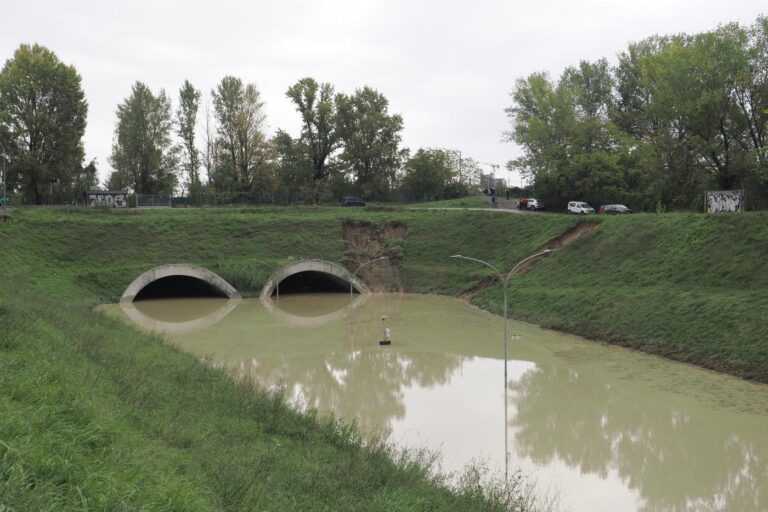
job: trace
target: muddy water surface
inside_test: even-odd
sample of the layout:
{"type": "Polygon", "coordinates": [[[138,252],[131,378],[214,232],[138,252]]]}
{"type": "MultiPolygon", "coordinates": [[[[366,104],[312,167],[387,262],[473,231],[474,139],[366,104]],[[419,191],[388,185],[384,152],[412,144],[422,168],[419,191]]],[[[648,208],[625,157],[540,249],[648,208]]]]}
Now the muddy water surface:
{"type": "Polygon", "coordinates": [[[137,302],[134,309],[108,306],[109,314],[124,316],[151,329],[164,331],[177,346],[198,356],[210,356],[240,374],[252,375],[269,385],[284,385],[295,400],[348,419],[356,419],[365,432],[387,432],[400,445],[440,449],[445,469],[458,469],[468,461],[483,458],[499,471],[516,468],[535,478],[541,491],[559,493],[563,503],[572,511],[663,511],[768,510],[768,387],[511,321],[510,331],[523,339],[510,342],[508,389],[503,386],[503,320],[450,298],[412,295],[357,296],[354,312],[345,293],[281,296],[279,304],[255,300],[183,299],[137,302]],[[381,348],[382,314],[387,316],[394,343],[381,348]]]}

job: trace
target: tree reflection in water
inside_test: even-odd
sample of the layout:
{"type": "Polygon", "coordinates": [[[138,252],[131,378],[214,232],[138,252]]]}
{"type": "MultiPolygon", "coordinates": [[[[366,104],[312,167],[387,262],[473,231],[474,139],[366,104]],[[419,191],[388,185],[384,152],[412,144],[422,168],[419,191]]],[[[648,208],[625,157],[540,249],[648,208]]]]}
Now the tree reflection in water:
{"type": "Polygon", "coordinates": [[[253,360],[249,366],[238,365],[234,367],[235,373],[253,376],[273,385],[284,386],[290,396],[297,398],[298,402],[322,412],[333,412],[337,417],[356,420],[362,431],[385,433],[393,420],[405,417],[404,390],[415,385],[427,387],[443,384],[459,366],[461,358],[457,355],[361,350],[353,352],[331,353],[319,360],[316,356],[253,360]]]}
{"type": "MultiPolygon", "coordinates": [[[[768,388],[619,349],[586,342],[573,337],[515,323],[512,328],[523,335],[523,342],[509,344],[516,377],[509,385],[507,432],[511,443],[508,449],[530,468],[550,467],[576,482],[576,496],[585,497],[591,488],[577,474],[600,476],[601,490],[634,490],[624,510],[635,510],[635,493],[643,511],[767,510],[768,502],[768,388]]],[[[284,385],[290,396],[300,397],[306,405],[348,420],[356,419],[364,432],[409,431],[413,426],[425,440],[445,440],[445,451],[461,452],[464,446],[478,447],[491,456],[504,446],[502,380],[502,320],[445,297],[403,296],[372,297],[351,316],[327,310],[330,300],[306,309],[321,316],[290,323],[304,309],[298,296],[285,315],[268,311],[257,301],[245,301],[223,319],[199,331],[171,337],[180,347],[201,357],[212,355],[218,363],[270,385],[284,385]],[[379,347],[382,313],[388,314],[394,340],[392,347],[379,347]],[[317,321],[331,314],[331,321],[317,321]]],[[[594,508],[612,509],[599,501],[594,508]]],[[[349,305],[338,297],[333,304],[349,305]]]]}
{"type": "Polygon", "coordinates": [[[558,458],[570,466],[605,478],[612,469],[631,489],[639,491],[645,511],[763,510],[768,502],[765,485],[768,480],[768,437],[764,419],[756,415],[746,436],[734,432],[727,418],[728,412],[688,407],[685,412],[669,404],[669,400],[658,400],[649,389],[632,390],[626,382],[606,380],[603,373],[598,378],[557,365],[539,366],[510,385],[510,404],[516,412],[509,422],[516,452],[540,465],[548,465],[558,458]]]}

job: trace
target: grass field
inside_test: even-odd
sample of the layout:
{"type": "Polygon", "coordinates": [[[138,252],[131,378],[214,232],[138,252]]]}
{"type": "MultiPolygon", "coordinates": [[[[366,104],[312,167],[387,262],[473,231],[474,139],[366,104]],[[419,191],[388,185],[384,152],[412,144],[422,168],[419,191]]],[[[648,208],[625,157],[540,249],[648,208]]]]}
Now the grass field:
{"type": "Polygon", "coordinates": [[[218,273],[246,295],[256,295],[273,269],[302,257],[342,261],[346,252],[341,225],[348,221],[375,226],[400,223],[408,228],[401,244],[403,281],[408,291],[472,297],[474,304],[499,313],[503,294],[484,266],[449,258],[458,253],[487,260],[503,271],[582,221],[601,224],[510,282],[510,309],[512,317],[768,382],[768,262],[768,215],[761,213],[716,216],[676,214],[579,219],[561,215],[514,215],[469,211],[418,211],[395,208],[306,208],[291,209],[185,210],[132,212],[39,210],[16,212],[0,228],[0,464],[0,510],[110,509],[125,510],[505,510],[520,489],[483,491],[472,476],[451,493],[440,479],[429,476],[419,458],[393,460],[394,453],[379,444],[368,446],[351,428],[290,410],[280,399],[238,382],[155,339],[93,312],[94,305],[115,300],[135,277],[160,263],[195,263],[218,273]]]}

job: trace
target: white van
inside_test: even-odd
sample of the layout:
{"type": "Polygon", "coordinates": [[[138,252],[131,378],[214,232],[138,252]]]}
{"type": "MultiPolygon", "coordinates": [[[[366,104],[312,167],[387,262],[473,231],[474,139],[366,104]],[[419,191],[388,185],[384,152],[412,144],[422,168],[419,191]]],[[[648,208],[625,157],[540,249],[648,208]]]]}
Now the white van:
{"type": "Polygon", "coordinates": [[[569,214],[594,214],[595,210],[585,202],[573,201],[568,203],[567,212],[569,214]]]}

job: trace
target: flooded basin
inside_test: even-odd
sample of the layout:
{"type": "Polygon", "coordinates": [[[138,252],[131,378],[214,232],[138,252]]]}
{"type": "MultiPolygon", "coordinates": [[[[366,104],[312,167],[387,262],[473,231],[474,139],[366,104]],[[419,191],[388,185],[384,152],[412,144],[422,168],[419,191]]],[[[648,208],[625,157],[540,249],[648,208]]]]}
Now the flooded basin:
{"type": "Polygon", "coordinates": [[[163,333],[184,351],[212,359],[237,374],[251,376],[269,386],[284,386],[292,399],[357,423],[364,432],[383,433],[400,446],[426,447],[441,451],[445,470],[459,469],[470,461],[484,459],[499,472],[518,468],[536,480],[543,493],[558,493],[565,508],[575,511],[768,511],[768,387],[654,357],[511,321],[509,333],[521,336],[509,342],[508,381],[504,386],[503,319],[447,297],[411,295],[356,296],[354,305],[347,294],[282,295],[279,301],[208,299],[167,299],[104,307],[106,312],[163,333]],[[391,330],[392,346],[379,346],[385,322],[391,330]]]}

